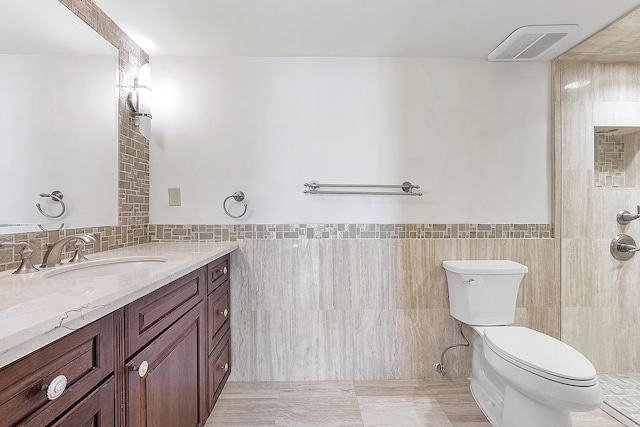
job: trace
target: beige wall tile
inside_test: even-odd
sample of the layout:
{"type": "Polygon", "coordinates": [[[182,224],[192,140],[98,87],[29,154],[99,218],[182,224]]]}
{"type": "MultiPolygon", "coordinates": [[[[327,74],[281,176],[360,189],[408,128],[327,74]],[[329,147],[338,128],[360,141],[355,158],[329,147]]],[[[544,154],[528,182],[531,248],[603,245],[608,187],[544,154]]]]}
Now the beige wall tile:
{"type": "MultiPolygon", "coordinates": [[[[456,320],[449,315],[447,282],[442,263],[445,259],[512,259],[528,266],[530,270],[523,281],[518,299],[518,323],[558,336],[560,293],[554,239],[454,239],[346,240],[326,239],[282,240],[245,240],[240,242],[241,252],[232,257],[232,307],[237,309],[232,330],[234,360],[233,379],[237,381],[290,381],[311,380],[436,379],[442,377],[434,368],[446,346],[461,341],[456,320]]],[[[449,378],[459,378],[468,375],[471,368],[471,348],[457,348],[446,353],[445,363],[449,378]]],[[[465,327],[465,333],[472,337],[470,329],[465,327]]]]}

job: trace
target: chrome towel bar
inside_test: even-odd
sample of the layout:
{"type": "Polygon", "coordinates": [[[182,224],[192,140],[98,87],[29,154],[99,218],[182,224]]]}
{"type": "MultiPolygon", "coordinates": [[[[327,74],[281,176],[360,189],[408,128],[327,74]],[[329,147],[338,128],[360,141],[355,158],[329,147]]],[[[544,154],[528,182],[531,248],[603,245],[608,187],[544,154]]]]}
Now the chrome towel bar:
{"type": "Polygon", "coordinates": [[[367,184],[321,184],[314,180],[303,185],[308,188],[303,192],[306,194],[327,194],[364,195],[390,195],[413,196],[422,196],[423,192],[414,192],[414,189],[419,189],[420,185],[415,185],[407,181],[400,185],[389,185],[367,184]],[[338,190],[334,191],[320,190],[321,187],[334,188],[376,188],[397,189],[401,189],[401,192],[395,191],[376,191],[338,190]]]}

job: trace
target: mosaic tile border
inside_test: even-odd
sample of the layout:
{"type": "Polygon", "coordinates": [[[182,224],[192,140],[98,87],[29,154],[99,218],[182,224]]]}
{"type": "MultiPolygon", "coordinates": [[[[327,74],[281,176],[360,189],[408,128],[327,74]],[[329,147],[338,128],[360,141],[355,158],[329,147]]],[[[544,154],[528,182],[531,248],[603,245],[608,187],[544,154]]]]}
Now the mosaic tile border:
{"type": "Polygon", "coordinates": [[[149,224],[149,240],[154,242],[161,241],[197,241],[202,240],[225,241],[234,241],[250,239],[264,240],[285,239],[532,239],[539,238],[548,239],[553,238],[553,226],[549,224],[344,224],[240,224],[218,225],[177,225],[149,224]]]}

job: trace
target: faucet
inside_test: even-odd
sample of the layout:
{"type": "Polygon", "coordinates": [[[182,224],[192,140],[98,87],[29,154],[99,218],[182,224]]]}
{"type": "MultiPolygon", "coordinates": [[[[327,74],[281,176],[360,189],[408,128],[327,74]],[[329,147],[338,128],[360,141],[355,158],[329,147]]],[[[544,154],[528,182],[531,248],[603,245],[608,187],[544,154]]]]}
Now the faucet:
{"type": "MultiPolygon", "coordinates": [[[[43,264],[39,267],[46,268],[61,265],[61,259],[62,253],[67,244],[73,241],[81,240],[86,243],[95,243],[96,239],[92,235],[86,234],[77,234],[64,237],[52,244],[47,245],[48,249],[43,258],[43,264]]],[[[79,245],[76,245],[76,250],[78,250],[79,245]]]]}
{"type": "Polygon", "coordinates": [[[31,273],[39,271],[38,269],[34,267],[31,261],[31,255],[34,251],[29,247],[29,243],[25,242],[7,243],[0,243],[0,247],[23,247],[19,252],[21,259],[21,263],[17,270],[12,273],[15,274],[20,274],[31,273]]]}

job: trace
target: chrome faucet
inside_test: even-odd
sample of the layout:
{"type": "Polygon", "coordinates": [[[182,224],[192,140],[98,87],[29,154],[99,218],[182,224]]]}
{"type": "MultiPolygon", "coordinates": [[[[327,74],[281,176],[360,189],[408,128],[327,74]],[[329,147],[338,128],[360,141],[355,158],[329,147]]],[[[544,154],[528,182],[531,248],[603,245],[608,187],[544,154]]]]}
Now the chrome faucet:
{"type": "Polygon", "coordinates": [[[0,243],[0,247],[23,247],[19,252],[21,259],[21,263],[17,270],[12,273],[17,274],[31,273],[39,271],[38,269],[33,266],[31,259],[31,255],[33,251],[29,246],[27,242],[19,242],[15,243],[0,243]]]}
{"type": "MultiPolygon", "coordinates": [[[[57,266],[62,264],[61,261],[62,252],[68,243],[80,240],[86,243],[95,243],[96,239],[92,235],[86,234],[78,234],[64,237],[52,244],[47,244],[48,248],[43,259],[43,264],[39,267],[44,268],[57,266]]],[[[79,245],[75,245],[76,251],[78,250],[79,245]]]]}

